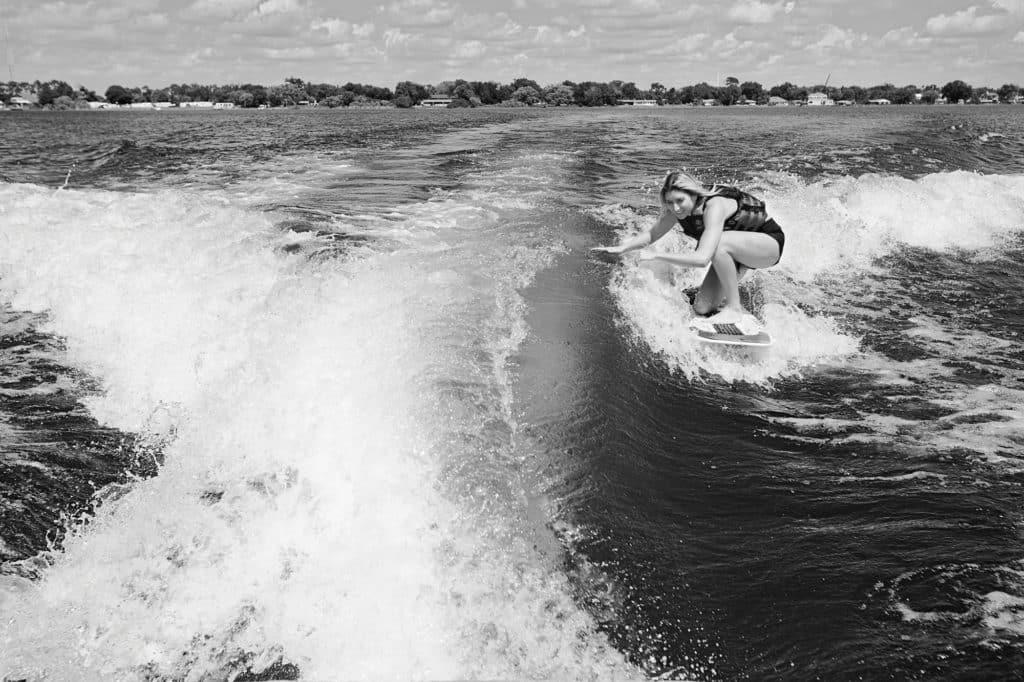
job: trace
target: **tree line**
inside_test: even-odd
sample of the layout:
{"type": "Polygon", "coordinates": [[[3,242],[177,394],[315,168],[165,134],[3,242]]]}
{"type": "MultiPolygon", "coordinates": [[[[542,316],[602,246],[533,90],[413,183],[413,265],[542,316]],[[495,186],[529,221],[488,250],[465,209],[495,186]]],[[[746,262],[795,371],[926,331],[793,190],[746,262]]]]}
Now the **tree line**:
{"type": "Polygon", "coordinates": [[[885,99],[895,104],[934,103],[941,98],[949,102],[979,102],[990,92],[996,93],[1001,102],[1012,102],[1024,89],[1014,84],[1004,84],[1000,88],[974,87],[959,79],[942,85],[898,87],[890,83],[868,87],[815,85],[800,86],[787,82],[767,88],[755,81],[742,82],[730,76],[721,87],[707,83],[667,88],[657,81],[644,90],[632,82],[565,81],[544,86],[529,78],[519,78],[509,83],[457,80],[428,85],[402,80],[394,89],[352,82],[341,85],[307,82],[299,78],[288,78],[281,85],[235,84],[225,85],[173,84],[164,88],[109,86],[102,96],[82,86],[75,88],[62,80],[0,83],[0,100],[7,104],[15,96],[34,95],[38,106],[55,109],[88,108],[89,102],[104,101],[112,104],[157,103],[222,102],[245,108],[291,106],[307,103],[330,107],[374,106],[413,107],[430,98],[451,98],[450,107],[502,106],[614,106],[622,99],[651,99],[659,104],[680,105],[708,102],[726,106],[750,103],[765,104],[772,97],[801,102],[811,93],[820,92],[835,100],[865,103],[870,100],[885,99]]]}

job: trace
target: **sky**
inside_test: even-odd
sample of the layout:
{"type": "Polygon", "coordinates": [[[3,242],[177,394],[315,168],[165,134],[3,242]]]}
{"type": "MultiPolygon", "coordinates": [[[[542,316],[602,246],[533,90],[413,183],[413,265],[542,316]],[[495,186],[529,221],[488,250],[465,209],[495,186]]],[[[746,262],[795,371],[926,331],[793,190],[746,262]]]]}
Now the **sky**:
{"type": "Polygon", "coordinates": [[[722,82],[728,76],[769,86],[788,81],[800,85],[874,85],[884,83],[926,85],[961,79],[977,87],[1024,83],[1024,0],[720,0],[700,3],[679,0],[179,0],[0,0],[0,80],[62,80],[102,92],[110,85],[164,87],[173,83],[281,83],[288,77],[335,84],[358,82],[392,88],[401,80],[430,84],[458,78],[506,83],[522,76],[546,85],[566,80],[631,81],[644,88],[657,81],[667,87],[722,82]]]}

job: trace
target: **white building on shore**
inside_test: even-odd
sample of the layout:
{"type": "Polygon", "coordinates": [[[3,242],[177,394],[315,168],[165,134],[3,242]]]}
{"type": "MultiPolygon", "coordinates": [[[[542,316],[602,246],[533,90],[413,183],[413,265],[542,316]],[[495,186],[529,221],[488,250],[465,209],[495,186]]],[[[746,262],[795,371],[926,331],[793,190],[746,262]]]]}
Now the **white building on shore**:
{"type": "Polygon", "coordinates": [[[426,108],[442,108],[447,107],[452,103],[453,99],[450,97],[435,97],[431,98],[425,99],[420,102],[419,106],[426,108]]]}
{"type": "Polygon", "coordinates": [[[653,99],[621,99],[617,100],[617,105],[630,106],[651,106],[649,107],[657,106],[657,100],[653,99]]]}
{"type": "Polygon", "coordinates": [[[816,92],[808,93],[806,102],[807,106],[831,106],[835,105],[835,101],[828,97],[826,93],[816,92]]]}

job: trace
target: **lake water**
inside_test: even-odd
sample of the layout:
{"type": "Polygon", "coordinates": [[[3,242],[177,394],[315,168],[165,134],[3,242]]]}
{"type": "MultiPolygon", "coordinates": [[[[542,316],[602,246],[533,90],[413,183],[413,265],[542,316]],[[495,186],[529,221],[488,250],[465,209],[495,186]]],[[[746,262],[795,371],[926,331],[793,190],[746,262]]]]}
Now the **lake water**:
{"type": "MultiPolygon", "coordinates": [[[[473,679],[1007,679],[1024,668],[1024,106],[807,109],[394,110],[6,113],[0,122],[0,678],[36,680],[473,679]],[[777,341],[758,361],[701,347],[685,330],[700,272],[628,260],[616,267],[588,258],[588,248],[621,239],[654,219],[661,177],[675,167],[761,195],[788,236],[783,262],[746,279],[741,293],[777,341]]],[[[656,248],[685,251],[687,238],[673,233],[656,248]]]]}

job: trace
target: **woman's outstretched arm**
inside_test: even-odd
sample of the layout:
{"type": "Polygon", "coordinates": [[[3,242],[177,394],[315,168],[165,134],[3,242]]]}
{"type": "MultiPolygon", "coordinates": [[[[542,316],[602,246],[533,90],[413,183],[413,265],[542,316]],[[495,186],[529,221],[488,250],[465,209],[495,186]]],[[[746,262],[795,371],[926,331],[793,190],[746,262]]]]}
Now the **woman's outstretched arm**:
{"type": "Polygon", "coordinates": [[[646,247],[663,237],[677,222],[676,218],[668,210],[664,210],[654,225],[635,236],[615,246],[601,246],[592,248],[591,250],[613,254],[619,254],[646,247]]]}
{"type": "Polygon", "coordinates": [[[721,197],[712,197],[707,203],[703,214],[704,230],[694,252],[679,254],[660,253],[651,251],[645,252],[640,256],[641,260],[659,260],[682,266],[697,267],[705,267],[709,265],[719,245],[724,228],[724,222],[729,215],[736,210],[737,206],[734,200],[721,197]]]}

